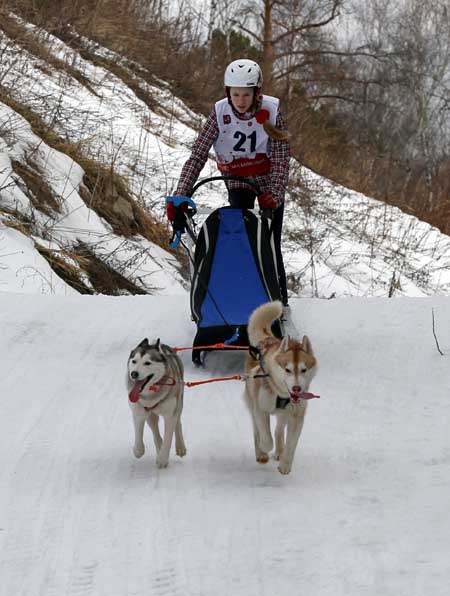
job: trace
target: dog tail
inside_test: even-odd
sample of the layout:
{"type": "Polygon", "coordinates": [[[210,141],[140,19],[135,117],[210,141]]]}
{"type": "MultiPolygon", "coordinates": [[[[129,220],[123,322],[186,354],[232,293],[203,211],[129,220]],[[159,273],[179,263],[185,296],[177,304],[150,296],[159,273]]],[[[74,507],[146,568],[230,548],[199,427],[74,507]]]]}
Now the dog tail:
{"type": "Polygon", "coordinates": [[[281,301],[273,301],[260,306],[254,311],[250,317],[248,325],[248,335],[251,345],[256,346],[267,337],[273,337],[271,330],[271,325],[273,321],[281,317],[283,310],[281,301]]]}

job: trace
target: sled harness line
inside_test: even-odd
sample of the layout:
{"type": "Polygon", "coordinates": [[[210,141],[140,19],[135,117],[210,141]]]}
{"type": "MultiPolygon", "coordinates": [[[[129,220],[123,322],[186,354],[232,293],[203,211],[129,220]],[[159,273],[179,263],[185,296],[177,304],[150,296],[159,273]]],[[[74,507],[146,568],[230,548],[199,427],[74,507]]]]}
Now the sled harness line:
{"type": "MultiPolygon", "coordinates": [[[[225,381],[237,380],[244,381],[245,379],[250,377],[255,378],[267,377],[267,374],[260,374],[256,375],[236,375],[228,377],[224,377],[211,379],[198,381],[183,381],[182,383],[184,386],[189,388],[197,386],[216,382],[225,381]]],[[[164,377],[164,380],[169,380],[173,381],[169,383],[160,383],[160,382],[155,385],[147,387],[148,390],[154,392],[158,391],[159,387],[164,386],[172,386],[176,385],[176,380],[171,377],[164,377]]],[[[135,402],[139,400],[140,393],[144,388],[144,384],[137,394],[133,397],[133,393],[130,393],[130,401],[135,402]]],[[[153,408],[146,407],[147,411],[153,408]]],[[[152,407],[155,407],[161,402],[157,402],[159,403],[152,407]]]]}
{"type": "MultiPolygon", "coordinates": [[[[231,345],[224,343],[211,344],[211,345],[187,347],[177,347],[171,348],[176,352],[198,349],[229,349],[248,350],[254,359],[260,359],[260,350],[253,346],[241,346],[231,345]]],[[[256,378],[264,378],[270,376],[262,369],[264,374],[248,375],[237,375],[200,381],[184,382],[185,386],[190,388],[200,385],[223,381],[237,380],[244,381],[249,377],[256,378]]]]}
{"type": "MultiPolygon", "coordinates": [[[[183,385],[189,388],[197,386],[216,382],[236,380],[244,381],[248,378],[265,378],[271,376],[265,372],[264,374],[246,375],[235,375],[228,377],[223,377],[199,381],[184,381],[183,385]]],[[[172,377],[165,375],[162,379],[155,384],[146,388],[150,391],[155,392],[162,386],[176,386],[176,380],[172,377]],[[170,381],[168,383],[163,381],[170,381]]],[[[139,400],[140,394],[146,383],[145,381],[144,383],[135,397],[131,392],[129,396],[131,402],[135,402],[139,400]]],[[[319,396],[306,392],[302,394],[302,399],[307,399],[318,398],[319,396]]],[[[278,405],[278,400],[283,400],[283,398],[277,397],[277,407],[285,408],[290,398],[284,398],[285,403],[284,405],[278,405]]],[[[145,409],[149,411],[158,405],[160,402],[150,407],[146,406],[145,409]]]]}
{"type": "Polygon", "coordinates": [[[174,352],[179,352],[188,350],[217,349],[228,349],[249,350],[248,346],[241,346],[229,345],[225,343],[217,343],[213,344],[204,346],[182,347],[176,347],[172,348],[174,352]]]}
{"type": "MultiPolygon", "coordinates": [[[[248,378],[258,378],[267,377],[271,375],[265,374],[258,374],[254,375],[237,375],[229,377],[218,378],[207,380],[200,381],[196,382],[184,382],[185,387],[194,387],[200,385],[221,381],[225,381],[236,380],[244,381],[248,378]]],[[[291,400],[290,396],[289,398],[284,398],[277,396],[276,408],[281,409],[285,409],[287,405],[291,400]]],[[[309,392],[302,392],[298,397],[304,400],[308,400],[316,398],[320,398],[320,396],[313,394],[309,392]]]]}
{"type": "Polygon", "coordinates": [[[270,375],[264,374],[259,375],[236,375],[229,377],[216,378],[212,379],[194,382],[184,382],[185,387],[192,387],[205,384],[222,381],[238,380],[243,381],[247,378],[257,378],[266,377],[270,375]]]}

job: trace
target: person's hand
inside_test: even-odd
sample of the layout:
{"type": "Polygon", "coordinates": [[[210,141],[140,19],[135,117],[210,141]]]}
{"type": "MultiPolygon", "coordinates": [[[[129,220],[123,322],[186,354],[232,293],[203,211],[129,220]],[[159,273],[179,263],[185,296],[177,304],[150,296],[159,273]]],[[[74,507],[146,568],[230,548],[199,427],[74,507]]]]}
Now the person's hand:
{"type": "Polygon", "coordinates": [[[186,212],[190,217],[196,213],[196,205],[192,198],[184,196],[168,196],[166,199],[166,213],[173,229],[173,235],[169,245],[171,248],[175,248],[179,245],[182,235],[185,231],[187,223],[186,216],[186,212]]]}
{"type": "Polygon", "coordinates": [[[274,196],[269,192],[267,192],[262,194],[257,197],[259,205],[261,210],[274,209],[278,208],[278,203],[274,196]]]}
{"type": "Polygon", "coordinates": [[[182,219],[185,219],[185,213],[190,206],[196,213],[196,205],[192,198],[185,196],[168,196],[166,199],[166,213],[169,220],[172,223],[178,218],[182,215],[182,219]]]}
{"type": "Polygon", "coordinates": [[[168,220],[172,223],[176,217],[176,213],[177,209],[172,201],[167,201],[166,199],[166,213],[168,220]]]}

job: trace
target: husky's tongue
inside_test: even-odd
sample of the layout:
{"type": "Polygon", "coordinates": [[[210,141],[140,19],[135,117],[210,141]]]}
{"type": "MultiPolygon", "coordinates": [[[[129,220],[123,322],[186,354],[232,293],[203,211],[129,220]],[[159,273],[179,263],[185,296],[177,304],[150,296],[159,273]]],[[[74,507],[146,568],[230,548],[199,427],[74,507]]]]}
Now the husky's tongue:
{"type": "Polygon", "coordinates": [[[142,380],[136,381],[134,386],[130,392],[129,395],[129,400],[134,403],[138,402],[140,397],[140,393],[142,388],[146,383],[148,380],[148,378],[142,380]]]}
{"type": "Polygon", "coordinates": [[[299,403],[301,399],[307,400],[315,398],[320,398],[320,396],[308,392],[292,391],[291,390],[290,395],[291,401],[295,403],[299,403]]]}

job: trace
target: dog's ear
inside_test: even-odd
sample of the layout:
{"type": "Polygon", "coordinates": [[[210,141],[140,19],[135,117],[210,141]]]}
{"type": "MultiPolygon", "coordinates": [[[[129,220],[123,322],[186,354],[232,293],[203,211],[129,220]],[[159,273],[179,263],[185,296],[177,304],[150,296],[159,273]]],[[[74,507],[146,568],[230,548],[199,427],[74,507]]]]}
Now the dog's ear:
{"type": "Polygon", "coordinates": [[[138,347],[142,347],[144,348],[148,347],[149,344],[148,339],[149,338],[146,338],[142,340],[138,347]]]}
{"type": "Polygon", "coordinates": [[[280,345],[279,351],[282,352],[287,352],[289,348],[289,345],[290,339],[289,335],[286,335],[283,339],[280,345]]]}
{"type": "Polygon", "coordinates": [[[160,342],[160,338],[157,338],[156,343],[155,341],[155,346],[154,346],[157,350],[161,352],[160,342]]]}
{"type": "Polygon", "coordinates": [[[314,355],[311,343],[308,337],[309,336],[304,335],[302,341],[302,345],[301,349],[306,353],[312,356],[314,356],[314,355]]]}

